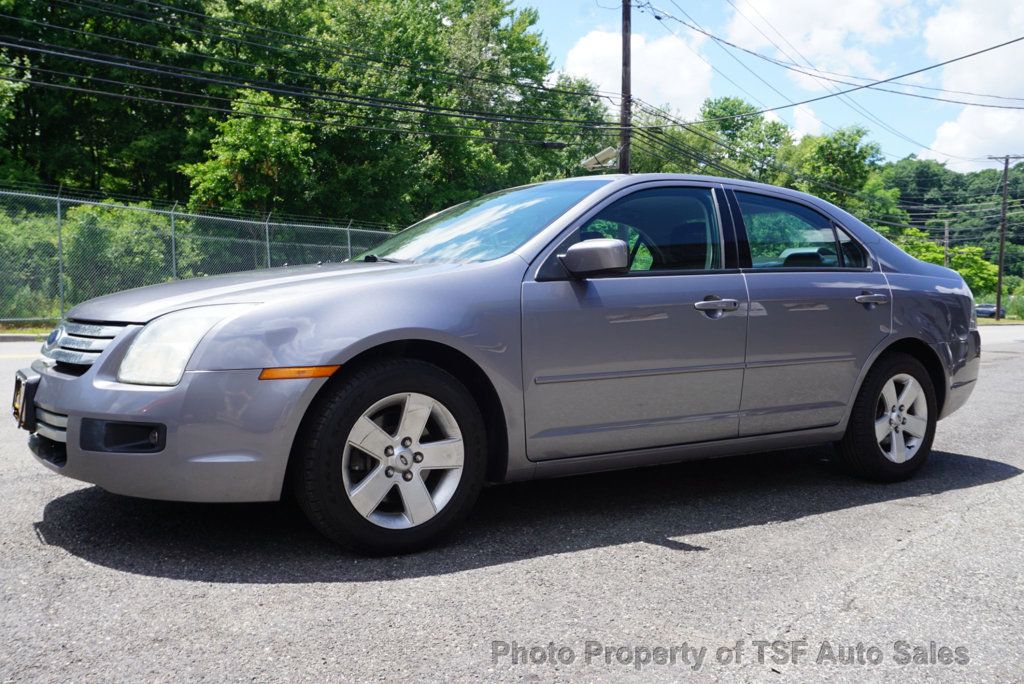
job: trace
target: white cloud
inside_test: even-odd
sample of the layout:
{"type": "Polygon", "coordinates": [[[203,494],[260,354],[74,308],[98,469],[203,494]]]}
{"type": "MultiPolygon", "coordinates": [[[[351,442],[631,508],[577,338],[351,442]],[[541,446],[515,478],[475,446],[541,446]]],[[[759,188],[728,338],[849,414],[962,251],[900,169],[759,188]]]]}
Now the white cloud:
{"type": "MultiPolygon", "coordinates": [[[[1024,5],[1018,0],[987,0],[983,2],[957,0],[943,4],[926,23],[924,35],[928,57],[940,61],[965,54],[1024,34],[1024,5]]],[[[920,156],[948,162],[950,168],[963,171],[992,167],[992,162],[950,159],[941,153],[971,158],[995,154],[1020,152],[1024,147],[1024,111],[969,107],[963,107],[957,117],[940,125],[930,146],[940,153],[924,150],[920,156]]],[[[948,89],[1017,97],[1024,91],[1024,45],[1018,43],[944,67],[941,76],[942,87],[948,89]]]]}
{"type": "Polygon", "coordinates": [[[818,135],[821,133],[822,123],[817,117],[813,110],[807,105],[799,105],[793,109],[793,120],[792,135],[797,142],[806,135],[818,135]]]}
{"type": "Polygon", "coordinates": [[[964,108],[956,118],[940,125],[930,147],[939,152],[924,149],[919,156],[947,163],[948,168],[959,171],[968,171],[994,167],[993,162],[984,158],[988,155],[1010,154],[1019,153],[1024,147],[1024,112],[1020,111],[964,108]],[[945,154],[963,158],[948,158],[945,154]]]}
{"type": "MultiPolygon", "coordinates": [[[[698,112],[701,104],[711,93],[711,68],[693,52],[699,48],[700,41],[696,40],[686,43],[681,38],[670,35],[649,40],[642,34],[633,33],[631,43],[632,71],[632,90],[634,95],[657,106],[666,105],[683,117],[694,117],[698,112]]],[[[621,38],[619,33],[600,30],[594,30],[584,36],[569,50],[564,71],[574,76],[590,78],[602,90],[617,92],[621,91],[621,38]]]]}
{"type": "MultiPolygon", "coordinates": [[[[958,0],[943,6],[927,21],[924,33],[927,56],[940,61],[966,54],[1018,36],[1024,31],[1024,4],[1017,0],[988,0],[981,2],[958,0]]],[[[1018,43],[943,67],[942,80],[944,88],[997,94],[1018,97],[1024,88],[1024,71],[1019,67],[1024,59],[1024,45],[1018,43]]]]}
{"type": "MultiPolygon", "coordinates": [[[[845,0],[841,2],[823,2],[819,0],[737,0],[738,12],[733,13],[728,26],[728,37],[739,45],[803,63],[806,57],[816,68],[879,78],[885,75],[876,62],[877,46],[917,31],[918,14],[911,0],[845,0]],[[766,21],[784,36],[785,40],[773,31],[766,21]]],[[[787,75],[797,84],[808,90],[822,90],[825,86],[821,81],[790,71],[787,75]]]]}

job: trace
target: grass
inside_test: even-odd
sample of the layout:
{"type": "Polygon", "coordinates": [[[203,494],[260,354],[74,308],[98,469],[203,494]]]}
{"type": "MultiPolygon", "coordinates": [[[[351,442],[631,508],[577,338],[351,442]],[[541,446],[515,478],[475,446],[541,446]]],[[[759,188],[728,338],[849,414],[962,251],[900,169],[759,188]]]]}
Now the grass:
{"type": "Polygon", "coordinates": [[[992,318],[984,318],[980,317],[977,319],[979,326],[990,325],[1017,325],[1024,324],[1024,320],[1017,318],[1005,318],[998,320],[998,321],[992,318]]]}

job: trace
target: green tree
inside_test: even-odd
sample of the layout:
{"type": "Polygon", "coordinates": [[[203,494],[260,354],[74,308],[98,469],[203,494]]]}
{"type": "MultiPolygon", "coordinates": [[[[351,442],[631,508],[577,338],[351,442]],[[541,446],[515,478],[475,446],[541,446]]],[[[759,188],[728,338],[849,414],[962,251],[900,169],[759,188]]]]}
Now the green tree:
{"type": "Polygon", "coordinates": [[[823,198],[840,206],[847,206],[860,195],[871,174],[881,157],[879,145],[867,140],[867,130],[858,126],[851,126],[820,136],[804,136],[792,152],[789,166],[795,166],[799,174],[790,180],[795,187],[823,198]]]}
{"type": "MultiPolygon", "coordinates": [[[[29,85],[27,76],[24,72],[25,60],[11,60],[7,50],[0,50],[0,59],[10,64],[6,66],[0,66],[0,134],[0,139],[4,136],[8,127],[15,118],[17,98],[29,85]]],[[[0,182],[23,181],[33,181],[37,179],[29,166],[5,147],[0,147],[0,182]]]]}
{"type": "Polygon", "coordinates": [[[892,237],[892,241],[903,250],[912,256],[923,261],[936,264],[943,264],[945,257],[943,248],[939,245],[924,231],[917,228],[906,228],[897,235],[892,237]]]}
{"type": "Polygon", "coordinates": [[[0,318],[31,318],[59,315],[57,241],[57,236],[52,214],[34,211],[35,207],[26,206],[15,208],[4,207],[5,211],[0,212],[0,318]]]}
{"type": "MultiPolygon", "coordinates": [[[[71,305],[104,294],[167,281],[172,278],[170,217],[166,215],[142,210],[149,207],[141,203],[135,210],[112,204],[98,206],[80,205],[67,210],[64,227],[65,270],[67,303],[71,305]]],[[[178,273],[184,276],[191,275],[193,266],[198,257],[194,245],[187,241],[179,240],[176,246],[178,273]]]]}
{"type": "Polygon", "coordinates": [[[283,99],[261,92],[248,92],[233,104],[235,115],[217,124],[218,133],[212,141],[207,161],[182,166],[183,173],[190,178],[192,190],[191,205],[194,209],[210,206],[257,212],[267,214],[274,210],[300,211],[303,207],[312,161],[310,154],[313,146],[308,125],[294,119],[300,115],[295,105],[283,99]]]}
{"type": "Polygon", "coordinates": [[[982,248],[973,246],[959,246],[950,250],[950,267],[959,272],[973,292],[986,292],[995,290],[997,285],[998,269],[996,265],[991,263],[984,258],[984,252],[982,248]]]}

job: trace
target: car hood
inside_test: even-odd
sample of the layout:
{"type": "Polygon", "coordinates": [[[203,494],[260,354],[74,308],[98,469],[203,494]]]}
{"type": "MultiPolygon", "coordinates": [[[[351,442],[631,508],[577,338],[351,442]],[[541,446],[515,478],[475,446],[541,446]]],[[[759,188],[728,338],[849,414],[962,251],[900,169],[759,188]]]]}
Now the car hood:
{"type": "Polygon", "coordinates": [[[263,303],[323,293],[327,291],[416,275],[431,275],[459,268],[458,264],[395,264],[384,262],[369,263],[358,262],[310,266],[284,267],[183,280],[129,290],[96,298],[78,305],[68,312],[67,318],[76,320],[129,323],[145,323],[161,315],[189,307],[233,303],[263,303]]]}

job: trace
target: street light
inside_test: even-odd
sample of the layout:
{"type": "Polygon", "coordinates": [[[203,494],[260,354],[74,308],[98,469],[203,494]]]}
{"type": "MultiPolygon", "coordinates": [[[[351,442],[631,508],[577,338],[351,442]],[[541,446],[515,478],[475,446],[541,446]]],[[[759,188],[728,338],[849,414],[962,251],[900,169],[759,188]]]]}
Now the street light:
{"type": "Polygon", "coordinates": [[[616,166],[618,153],[618,148],[609,146],[592,156],[585,159],[580,162],[580,166],[590,171],[598,171],[616,166]]]}

